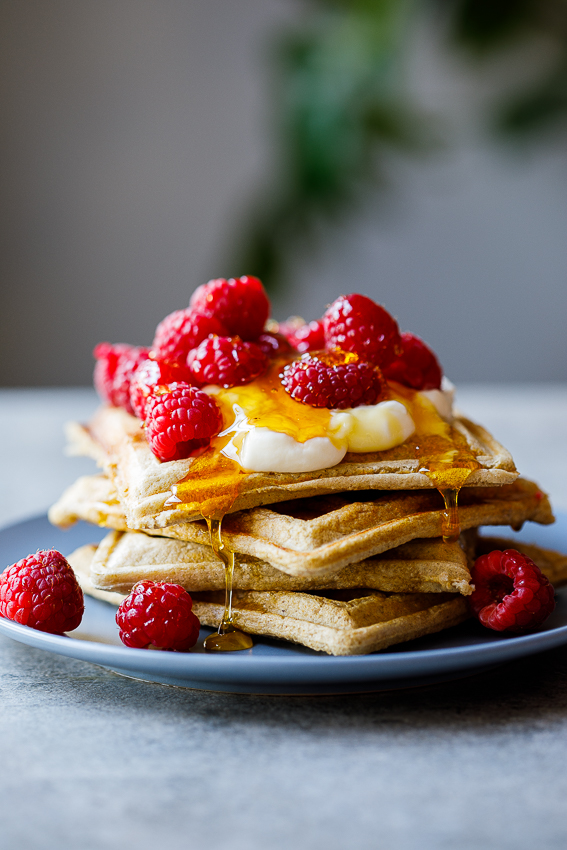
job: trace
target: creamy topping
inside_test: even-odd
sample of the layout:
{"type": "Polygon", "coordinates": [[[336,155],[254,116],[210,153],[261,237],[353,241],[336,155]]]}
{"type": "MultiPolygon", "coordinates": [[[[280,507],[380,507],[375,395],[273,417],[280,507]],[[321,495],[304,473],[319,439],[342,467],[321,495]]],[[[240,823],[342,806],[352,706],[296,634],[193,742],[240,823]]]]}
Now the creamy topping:
{"type": "Polygon", "coordinates": [[[453,404],[455,392],[455,387],[450,380],[443,376],[441,387],[439,390],[433,390],[421,391],[420,395],[429,399],[434,406],[441,417],[448,422],[452,422],[453,416],[453,404]]]}
{"type": "Polygon", "coordinates": [[[342,411],[330,411],[329,421],[321,436],[312,437],[302,442],[288,434],[251,421],[245,410],[237,404],[232,404],[235,416],[233,423],[219,436],[232,435],[222,450],[223,454],[238,463],[246,470],[260,472],[307,472],[334,466],[341,462],[347,451],[354,452],[382,451],[403,443],[415,431],[415,425],[405,406],[397,401],[386,401],[370,406],[363,406],[342,411]]]}
{"type": "Polygon", "coordinates": [[[362,453],[385,451],[402,444],[417,431],[423,433],[415,414],[421,419],[429,408],[442,428],[452,420],[452,398],[455,388],[445,379],[441,389],[412,394],[415,401],[393,392],[399,398],[345,410],[330,410],[310,407],[294,400],[284,391],[279,379],[279,368],[275,365],[265,376],[250,384],[225,390],[215,386],[206,387],[205,391],[214,395],[221,408],[226,427],[219,436],[222,443],[219,447],[222,454],[248,472],[272,472],[301,473],[332,467],[341,462],[347,452],[362,453]]]}

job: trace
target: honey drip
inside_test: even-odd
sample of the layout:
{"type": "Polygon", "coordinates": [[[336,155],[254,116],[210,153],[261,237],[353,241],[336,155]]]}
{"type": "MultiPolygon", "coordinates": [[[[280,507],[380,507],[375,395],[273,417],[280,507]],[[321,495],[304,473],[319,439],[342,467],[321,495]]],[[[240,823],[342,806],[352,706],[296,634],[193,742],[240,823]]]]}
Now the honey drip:
{"type": "Polygon", "coordinates": [[[400,401],[410,402],[412,416],[416,425],[416,433],[405,445],[412,448],[415,456],[421,463],[419,472],[427,475],[443,497],[445,507],[442,532],[444,542],[454,542],[459,539],[460,527],[458,508],[458,498],[460,490],[474,471],[482,467],[470,449],[464,437],[440,417],[431,402],[427,399],[401,387],[397,387],[397,393],[400,401]]]}
{"type": "Polygon", "coordinates": [[[232,589],[234,566],[234,552],[226,546],[222,538],[221,519],[208,518],[207,523],[212,547],[215,553],[223,562],[225,569],[225,605],[222,619],[217,633],[209,636],[204,643],[205,649],[209,651],[235,651],[249,649],[254,645],[250,636],[236,629],[232,621],[232,589]]]}

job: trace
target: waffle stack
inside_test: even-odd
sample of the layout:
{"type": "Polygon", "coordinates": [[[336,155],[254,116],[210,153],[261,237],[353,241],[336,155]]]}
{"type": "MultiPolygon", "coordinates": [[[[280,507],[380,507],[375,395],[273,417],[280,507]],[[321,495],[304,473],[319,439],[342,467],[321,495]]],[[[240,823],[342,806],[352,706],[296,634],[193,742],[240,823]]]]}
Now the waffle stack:
{"type": "MultiPolygon", "coordinates": [[[[535,483],[519,478],[510,454],[482,428],[459,416],[452,422],[479,463],[459,495],[461,535],[455,543],[442,542],[445,509],[442,497],[404,446],[390,452],[349,455],[338,466],[309,473],[251,473],[240,477],[236,496],[223,522],[223,540],[236,553],[233,586],[233,622],[245,632],[284,639],[335,655],[363,654],[453,626],[468,617],[467,596],[471,594],[470,565],[480,547],[490,545],[477,537],[478,526],[505,525],[517,528],[528,520],[544,524],[554,522],[549,502],[535,483]]],[[[104,407],[87,426],[72,424],[68,432],[70,452],[91,456],[102,468],[103,474],[80,478],[51,509],[50,520],[63,528],[81,518],[110,530],[100,545],[83,547],[70,558],[87,592],[116,603],[141,579],[178,582],[192,594],[195,612],[204,626],[219,626],[224,610],[225,569],[211,548],[207,526],[199,510],[199,479],[191,479],[192,459],[160,463],[151,453],[138,420],[118,408],[104,407]]],[[[537,549],[535,559],[554,583],[567,579],[567,558],[537,549]]]]}

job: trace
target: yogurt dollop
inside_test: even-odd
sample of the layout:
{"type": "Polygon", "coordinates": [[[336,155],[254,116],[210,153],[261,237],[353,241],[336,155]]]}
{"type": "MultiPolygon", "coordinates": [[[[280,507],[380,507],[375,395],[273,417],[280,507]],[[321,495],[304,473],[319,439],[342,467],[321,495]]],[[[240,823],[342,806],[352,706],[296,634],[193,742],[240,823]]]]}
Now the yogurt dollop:
{"type": "Polygon", "coordinates": [[[383,451],[404,442],[415,430],[414,422],[404,405],[397,401],[389,400],[373,405],[331,412],[326,436],[313,438],[300,442],[287,434],[250,423],[243,409],[235,405],[235,421],[223,434],[233,435],[222,450],[223,454],[239,463],[246,470],[260,472],[308,472],[335,466],[342,460],[347,452],[361,452],[383,451]]]}

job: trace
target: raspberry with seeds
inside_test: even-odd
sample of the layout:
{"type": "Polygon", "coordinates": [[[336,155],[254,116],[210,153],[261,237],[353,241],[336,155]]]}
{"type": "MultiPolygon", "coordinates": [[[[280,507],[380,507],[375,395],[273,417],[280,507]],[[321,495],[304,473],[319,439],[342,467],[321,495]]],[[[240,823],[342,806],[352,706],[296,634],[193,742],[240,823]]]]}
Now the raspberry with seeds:
{"type": "Polygon", "coordinates": [[[300,359],[286,366],[280,376],[283,387],[295,400],[313,407],[336,409],[343,409],[375,404],[384,393],[384,384],[380,371],[369,363],[361,362],[332,364],[310,355],[305,355],[300,359]]]}
{"type": "Polygon", "coordinates": [[[228,331],[215,316],[203,314],[193,309],[188,308],[175,311],[164,318],[157,327],[152,347],[152,352],[155,359],[184,363],[190,350],[196,347],[211,334],[225,335],[228,331]]]}
{"type": "Polygon", "coordinates": [[[320,350],[325,347],[325,340],[323,324],[323,320],[317,320],[302,325],[293,329],[290,333],[286,335],[291,346],[301,353],[305,353],[309,351],[320,350]]]}
{"type": "Polygon", "coordinates": [[[432,350],[418,337],[410,333],[403,333],[401,337],[402,343],[402,354],[389,365],[383,369],[384,375],[388,380],[392,380],[417,390],[425,390],[440,389],[443,375],[440,364],[432,350]]]}
{"type": "Polygon", "coordinates": [[[357,354],[360,358],[382,368],[392,362],[401,352],[401,340],[397,322],[385,309],[370,299],[360,294],[352,294],[347,296],[341,296],[328,308],[323,317],[324,336],[327,348],[337,348],[357,354]]]}
{"type": "Polygon", "coordinates": [[[198,641],[200,622],[192,610],[192,599],[184,588],[176,584],[143,580],[136,584],[127,598],[120,604],[116,617],[120,638],[126,646],[136,648],[147,648],[151,646],[165,650],[180,651],[188,651],[198,641]]]}
{"type": "Polygon", "coordinates": [[[222,429],[222,416],[215,400],[197,388],[186,384],[175,384],[165,388],[158,388],[147,397],[146,409],[145,434],[152,451],[162,462],[187,458],[200,452],[209,445],[211,438],[222,429]]]}
{"type": "Polygon", "coordinates": [[[134,413],[143,423],[145,419],[146,403],[149,396],[156,387],[178,383],[193,384],[191,374],[186,364],[177,363],[154,359],[147,359],[141,364],[132,377],[130,389],[130,402],[134,413]]]}
{"type": "Polygon", "coordinates": [[[137,347],[126,344],[112,344],[103,341],[96,346],[93,353],[97,361],[94,370],[94,385],[100,397],[106,402],[114,406],[123,408],[129,413],[134,414],[130,401],[130,387],[132,378],[137,369],[148,357],[149,349],[142,347],[137,347]]]}
{"type": "Polygon", "coordinates": [[[244,342],[237,336],[231,338],[213,336],[205,340],[189,354],[187,362],[194,381],[200,385],[213,384],[226,388],[249,383],[265,371],[268,364],[268,359],[264,352],[255,344],[251,342],[244,342]]]}
{"type": "Polygon", "coordinates": [[[62,554],[55,550],[41,550],[6,568],[0,577],[0,615],[6,618],[38,630],[54,634],[61,634],[76,629],[80,624],[84,610],[83,594],[73,570],[62,554]]]}
{"type": "Polygon", "coordinates": [[[260,280],[252,276],[243,276],[237,279],[232,278],[228,280],[221,278],[212,280],[198,288],[191,298],[190,305],[193,309],[210,316],[214,316],[228,330],[228,335],[239,336],[246,341],[254,340],[262,333],[270,312],[270,303],[260,280]]]}
{"type": "Polygon", "coordinates": [[[470,604],[473,612],[483,625],[493,630],[519,633],[534,630],[543,623],[555,608],[554,588],[532,560],[515,550],[510,549],[503,551],[495,550],[478,558],[471,573],[475,589],[470,598],[470,604]]]}

